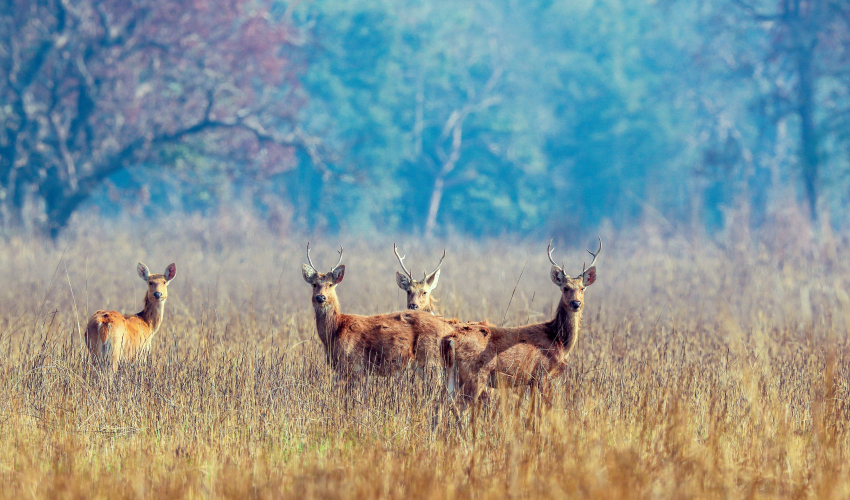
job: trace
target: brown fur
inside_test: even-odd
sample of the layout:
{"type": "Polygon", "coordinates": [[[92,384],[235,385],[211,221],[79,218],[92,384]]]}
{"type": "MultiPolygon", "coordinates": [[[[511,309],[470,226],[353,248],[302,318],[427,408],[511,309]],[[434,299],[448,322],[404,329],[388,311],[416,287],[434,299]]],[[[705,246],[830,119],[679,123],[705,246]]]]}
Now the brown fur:
{"type": "Polygon", "coordinates": [[[415,310],[370,316],[342,314],[335,286],[343,280],[345,266],[338,266],[328,273],[320,273],[306,263],[302,268],[303,278],[313,287],[312,298],[318,335],[325,349],[328,361],[334,369],[358,372],[370,371],[384,376],[409,365],[424,369],[429,366],[440,366],[438,351],[440,337],[451,334],[454,328],[452,324],[427,312],[415,310]],[[319,295],[323,297],[323,302],[318,300],[319,295]]]}
{"type": "Polygon", "coordinates": [[[87,346],[94,362],[111,367],[112,371],[117,371],[119,363],[132,361],[149,352],[152,338],[162,324],[168,284],[177,272],[173,263],[167,269],[165,274],[149,274],[147,267],[139,263],[139,275],[148,282],[148,287],[144,300],[144,307],[142,311],[133,315],[124,315],[115,311],[98,310],[90,317],[86,330],[87,346]],[[160,293],[159,299],[154,295],[160,293]]]}
{"type": "MultiPolygon", "coordinates": [[[[416,280],[409,280],[405,286],[399,285],[406,293],[406,308],[412,310],[417,310],[437,315],[436,304],[437,300],[433,298],[432,292],[432,288],[426,280],[427,278],[420,281],[416,280]]],[[[402,273],[397,273],[398,277],[402,273]]]]}
{"type": "Polygon", "coordinates": [[[404,272],[405,273],[397,272],[396,276],[398,287],[405,291],[407,296],[406,305],[406,309],[425,311],[437,316],[436,305],[437,300],[433,298],[433,291],[437,286],[440,275],[440,268],[445,257],[445,251],[436,269],[430,273],[425,272],[423,280],[415,280],[412,275],[403,264],[404,257],[399,255],[398,249],[394,244],[394,251],[404,272]]]}
{"type": "Polygon", "coordinates": [[[594,265],[577,278],[566,277],[559,266],[553,266],[552,279],[562,290],[562,296],[554,318],[548,322],[513,328],[504,328],[484,323],[468,323],[458,325],[454,334],[447,336],[441,340],[440,353],[448,370],[447,381],[450,393],[459,388],[462,402],[479,400],[487,386],[494,386],[499,379],[514,387],[534,386],[540,390],[547,402],[551,398],[550,382],[561,376],[579,335],[584,305],[584,289],[596,280],[596,270],[594,265]],[[570,305],[572,301],[580,301],[580,307],[576,309],[570,305]]]}

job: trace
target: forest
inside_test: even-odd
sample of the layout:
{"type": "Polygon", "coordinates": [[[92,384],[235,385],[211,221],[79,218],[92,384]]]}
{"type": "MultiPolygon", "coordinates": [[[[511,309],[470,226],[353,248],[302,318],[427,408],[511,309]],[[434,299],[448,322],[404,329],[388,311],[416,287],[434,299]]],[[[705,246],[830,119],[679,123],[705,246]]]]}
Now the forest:
{"type": "Polygon", "coordinates": [[[513,499],[850,499],[850,50],[850,1],[835,0],[0,0],[0,456],[0,498],[513,499]]]}
{"type": "Polygon", "coordinates": [[[59,236],[68,224],[97,214],[155,221],[175,212],[208,215],[243,207],[269,221],[270,230],[360,234],[396,232],[422,236],[542,236],[601,227],[627,228],[649,217],[673,234],[712,234],[729,226],[729,212],[743,213],[750,228],[775,222],[777,211],[795,204],[809,220],[846,229],[850,130],[850,4],[836,0],[475,0],[461,4],[448,0],[316,0],[312,1],[214,0],[5,0],[0,17],[0,217],[3,232],[59,236]]]}

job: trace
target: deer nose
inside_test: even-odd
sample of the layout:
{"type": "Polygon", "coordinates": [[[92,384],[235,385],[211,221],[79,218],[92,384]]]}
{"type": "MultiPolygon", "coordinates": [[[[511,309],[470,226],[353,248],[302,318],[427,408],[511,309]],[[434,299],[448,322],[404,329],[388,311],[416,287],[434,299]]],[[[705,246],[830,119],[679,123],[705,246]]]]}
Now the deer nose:
{"type": "Polygon", "coordinates": [[[408,306],[408,309],[415,310],[416,310],[420,307],[418,305],[414,303],[410,303],[408,306]]]}
{"type": "Polygon", "coordinates": [[[160,299],[162,297],[162,293],[158,291],[156,292],[153,293],[153,294],[156,299],[160,299]]]}
{"type": "Polygon", "coordinates": [[[315,298],[316,302],[321,304],[322,303],[326,302],[327,299],[326,296],[319,294],[321,295],[316,295],[315,298]]]}
{"type": "Polygon", "coordinates": [[[575,310],[581,309],[580,308],[582,304],[581,301],[577,300],[574,300],[570,301],[570,306],[575,310]]]}

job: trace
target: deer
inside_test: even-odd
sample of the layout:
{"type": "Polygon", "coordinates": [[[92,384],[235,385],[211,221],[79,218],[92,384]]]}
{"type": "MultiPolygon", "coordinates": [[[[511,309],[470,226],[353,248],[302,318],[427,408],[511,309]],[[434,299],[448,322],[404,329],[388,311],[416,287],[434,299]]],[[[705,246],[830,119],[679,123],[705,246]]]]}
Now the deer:
{"type": "Polygon", "coordinates": [[[414,310],[421,310],[436,315],[435,306],[437,300],[433,298],[432,292],[436,287],[439,279],[441,266],[446,255],[445,249],[436,268],[430,273],[424,272],[424,277],[422,281],[415,280],[412,274],[406,267],[403,261],[406,256],[400,256],[397,245],[394,242],[394,252],[405,274],[397,271],[396,278],[399,288],[406,292],[407,296],[407,309],[414,310]]]}
{"type": "Polygon", "coordinates": [[[589,252],[593,258],[589,267],[584,266],[580,274],[574,278],[565,274],[563,265],[558,265],[552,258],[553,249],[551,240],[546,252],[552,265],[551,280],[561,290],[561,297],[553,319],[547,322],[511,328],[499,327],[485,322],[477,323],[458,323],[454,333],[440,339],[440,351],[446,373],[446,389],[453,400],[457,391],[462,408],[469,402],[476,402],[487,397],[484,391],[488,386],[494,386],[500,378],[513,387],[530,387],[538,389],[547,405],[551,407],[551,381],[560,377],[565,370],[568,359],[576,344],[581,328],[585,289],[596,281],[597,275],[595,264],[603,246],[600,238],[597,253],[589,252]]]}
{"type": "Polygon", "coordinates": [[[140,262],[136,265],[138,274],[147,283],[143,311],[132,315],[125,315],[115,311],[98,310],[89,319],[86,330],[86,342],[94,363],[104,366],[111,366],[113,372],[117,371],[121,362],[129,362],[147,354],[150,350],[152,339],[162,325],[165,303],[168,297],[168,286],[177,273],[175,263],[170,264],[163,274],[151,274],[147,266],[140,262]]]}
{"type": "Polygon", "coordinates": [[[423,370],[427,367],[440,367],[439,340],[454,331],[454,324],[419,309],[369,316],[342,313],[336,287],[343,281],[346,266],[341,264],[344,250],[340,247],[338,263],[327,273],[318,272],[310,257],[310,246],[308,241],[307,248],[307,264],[302,265],[302,278],[312,286],[311,302],[315,312],[317,332],[325,351],[327,361],[334,370],[355,373],[374,373],[385,376],[410,365],[423,370]]]}

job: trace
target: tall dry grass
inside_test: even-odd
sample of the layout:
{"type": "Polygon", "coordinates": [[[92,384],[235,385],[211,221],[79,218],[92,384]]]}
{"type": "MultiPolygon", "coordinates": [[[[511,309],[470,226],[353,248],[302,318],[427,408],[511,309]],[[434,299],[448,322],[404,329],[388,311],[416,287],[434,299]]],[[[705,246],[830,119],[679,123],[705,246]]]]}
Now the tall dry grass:
{"type": "MultiPolygon", "coordinates": [[[[75,228],[58,244],[11,237],[0,248],[0,497],[404,498],[850,498],[850,383],[847,327],[850,322],[850,261],[845,238],[796,229],[797,238],[739,232],[713,240],[666,237],[649,225],[628,235],[605,230],[598,282],[588,289],[583,332],[550,411],[537,411],[535,398],[500,389],[491,408],[465,414],[462,427],[445,413],[432,426],[440,386],[409,373],[340,383],[327,367],[316,335],[308,288],[300,276],[306,237],[274,238],[251,218],[203,220],[186,218],[148,229],[100,221],[91,228],[75,228]],[[90,368],[80,332],[95,308],[139,311],[145,285],[134,273],[139,259],[158,272],[174,260],[179,272],[170,287],[164,326],[154,339],[151,359],[111,377],[90,368]]],[[[516,325],[549,319],[559,295],[550,281],[544,241],[474,241],[457,239],[430,245],[411,240],[401,241],[414,270],[431,266],[445,243],[448,255],[436,294],[446,315],[516,325]]],[[[368,314],[400,309],[406,297],[395,285],[392,240],[314,239],[314,262],[323,269],[333,263],[338,242],[346,245],[346,278],[338,290],[344,311],[368,314]]],[[[577,273],[582,263],[584,240],[554,254],[577,273]]]]}

